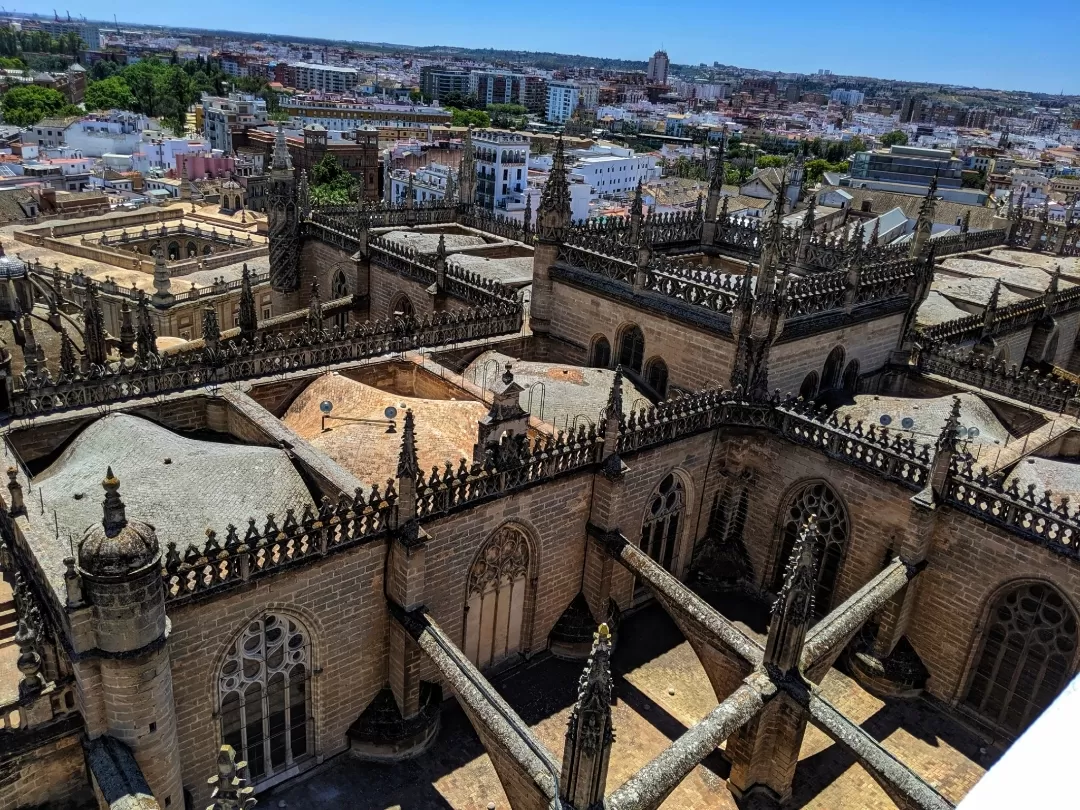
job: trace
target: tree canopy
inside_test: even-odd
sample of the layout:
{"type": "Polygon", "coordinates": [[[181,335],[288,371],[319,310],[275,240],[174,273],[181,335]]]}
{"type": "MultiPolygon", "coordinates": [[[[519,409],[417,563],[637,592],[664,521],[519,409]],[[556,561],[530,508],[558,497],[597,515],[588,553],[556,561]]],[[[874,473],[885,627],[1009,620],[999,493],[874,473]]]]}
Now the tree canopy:
{"type": "Polygon", "coordinates": [[[0,103],[6,123],[22,127],[28,127],[47,117],[73,115],[81,115],[81,110],[69,104],[66,98],[56,90],[34,85],[24,85],[11,88],[5,93],[0,103]]]}
{"type": "Polygon", "coordinates": [[[491,126],[491,119],[487,112],[481,110],[465,109],[461,109],[449,107],[452,117],[452,125],[457,126],[472,126],[478,128],[487,128],[491,126]]]}
{"type": "Polygon", "coordinates": [[[91,83],[86,89],[84,101],[87,110],[131,110],[136,103],[130,87],[121,76],[112,76],[103,80],[91,83]]]}
{"type": "Polygon", "coordinates": [[[350,193],[356,184],[356,179],[345,170],[331,153],[326,153],[312,168],[310,176],[310,192],[312,202],[317,205],[336,205],[349,203],[350,193]]]}
{"type": "Polygon", "coordinates": [[[908,145],[908,136],[902,130],[895,130],[881,136],[880,141],[884,146],[903,145],[908,145]]]}

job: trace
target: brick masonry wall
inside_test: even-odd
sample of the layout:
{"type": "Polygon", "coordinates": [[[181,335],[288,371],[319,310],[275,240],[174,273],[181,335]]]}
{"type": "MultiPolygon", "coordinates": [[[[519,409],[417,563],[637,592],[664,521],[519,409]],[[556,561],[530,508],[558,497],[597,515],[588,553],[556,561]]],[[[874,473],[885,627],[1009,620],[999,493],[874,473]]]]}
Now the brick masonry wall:
{"type": "Polygon", "coordinates": [[[552,285],[551,334],[588,351],[596,337],[603,335],[612,347],[612,364],[618,363],[618,339],[626,327],[635,323],[641,328],[645,338],[644,362],[659,356],[667,364],[670,385],[692,390],[728,386],[735,347],[734,343],[717,335],[692,328],[676,320],[640,310],[631,306],[593,293],[556,279],[552,285]]]}
{"type": "Polygon", "coordinates": [[[23,810],[27,808],[49,808],[53,810],[81,810],[95,807],[96,803],[88,779],[80,732],[72,732],[49,741],[31,750],[4,757],[0,762],[0,810],[23,810]]]}
{"type": "MultiPolygon", "coordinates": [[[[310,297],[312,279],[318,279],[321,300],[326,301],[336,298],[334,281],[339,272],[343,274],[350,294],[361,295],[367,292],[367,279],[361,269],[361,263],[352,258],[352,254],[338,247],[313,239],[305,239],[302,244],[300,255],[300,278],[299,301],[301,307],[307,307],[310,297]]],[[[284,313],[275,311],[276,316],[284,313]]]]}
{"type": "MultiPolygon", "coordinates": [[[[374,320],[386,319],[392,316],[399,295],[404,295],[409,299],[416,317],[423,317],[433,314],[436,310],[436,297],[427,292],[429,285],[401,276],[373,262],[370,265],[369,319],[374,320]]],[[[441,299],[440,306],[442,310],[451,312],[471,309],[472,305],[446,294],[441,299]]]]}
{"type": "Polygon", "coordinates": [[[884,318],[861,323],[842,329],[814,335],[801,339],[775,345],[771,351],[769,385],[770,389],[778,389],[785,395],[790,392],[797,393],[806,375],[816,370],[820,378],[830,352],[838,345],[845,349],[845,359],[841,374],[851,360],[858,360],[860,373],[865,375],[882,369],[888,361],[890,353],[896,348],[903,319],[903,313],[884,318]]]}
{"type": "Polygon", "coordinates": [[[315,731],[314,750],[319,760],[347,749],[346,731],[387,680],[387,614],[383,586],[386,542],[373,542],[315,563],[264,579],[210,601],[189,604],[169,609],[174,628],[169,642],[172,665],[177,726],[184,786],[193,792],[196,808],[208,805],[207,775],[215,772],[214,760],[221,741],[218,684],[218,673],[227,651],[247,625],[271,611],[300,622],[308,633],[313,673],[310,683],[315,731]]]}

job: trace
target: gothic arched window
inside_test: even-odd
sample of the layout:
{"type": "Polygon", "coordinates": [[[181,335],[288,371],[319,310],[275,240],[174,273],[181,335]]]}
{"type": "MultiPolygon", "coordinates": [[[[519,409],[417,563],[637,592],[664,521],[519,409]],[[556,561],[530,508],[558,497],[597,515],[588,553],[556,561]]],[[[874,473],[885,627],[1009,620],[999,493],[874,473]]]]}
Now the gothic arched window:
{"type": "Polygon", "coordinates": [[[858,359],[853,359],[846,365],[841,382],[841,388],[846,392],[852,395],[856,393],[857,386],[860,373],[860,363],[858,359]]]}
{"type": "MultiPolygon", "coordinates": [[[[332,298],[335,300],[343,298],[349,295],[349,286],[345,275],[343,271],[339,270],[333,275],[332,288],[332,298]]],[[[348,309],[343,309],[336,314],[334,322],[337,331],[344,331],[348,324],[348,309]]]]}
{"type": "Polygon", "coordinates": [[[1068,681],[1077,647],[1077,619],[1071,607],[1057,591],[1046,583],[1033,582],[1019,586],[1002,595],[992,606],[964,700],[965,704],[996,726],[1015,734],[1022,732],[1052,701],[1068,681]]]}
{"type": "Polygon", "coordinates": [[[175,261],[180,259],[180,246],[178,242],[174,241],[168,244],[168,259],[171,261],[175,261]]]}
{"type": "Polygon", "coordinates": [[[804,379],[800,387],[799,395],[803,400],[808,401],[813,400],[817,394],[819,377],[817,371],[811,371],[804,379]]]}
{"type": "Polygon", "coordinates": [[[817,567],[817,589],[815,602],[818,613],[825,613],[831,605],[834,590],[845,552],[849,534],[849,525],[846,511],[836,492],[824,481],[814,481],[806,484],[793,493],[783,514],[780,549],[774,581],[774,589],[778,591],[782,584],[786,566],[801,529],[811,515],[816,517],[815,559],[817,567]]]}
{"type": "Polygon", "coordinates": [[[611,364],[611,346],[607,338],[601,335],[594,339],[590,352],[589,365],[594,368],[609,368],[611,364]]]}
{"type": "Polygon", "coordinates": [[[637,325],[630,325],[622,331],[619,342],[619,352],[618,361],[620,365],[637,373],[641,373],[644,356],[644,336],[642,330],[637,325]]]}
{"type": "Polygon", "coordinates": [[[390,318],[397,318],[410,319],[414,318],[414,310],[410,299],[404,293],[400,293],[391,301],[390,312],[390,318]]]}
{"type": "Polygon", "coordinates": [[[668,372],[666,364],[661,358],[656,357],[649,360],[645,368],[645,378],[646,382],[662,399],[667,397],[668,376],[668,372]]]}
{"type": "Polygon", "coordinates": [[[845,358],[845,352],[844,348],[840,346],[836,346],[830,353],[826,360],[821,377],[820,386],[821,391],[826,391],[831,390],[839,386],[841,373],[845,358]]]}
{"type": "Polygon", "coordinates": [[[232,746],[247,763],[252,779],[258,781],[269,779],[290,769],[302,759],[311,755],[310,688],[310,641],[305,631],[291,618],[277,614],[267,614],[262,618],[251,622],[241,634],[228,654],[219,674],[220,713],[223,743],[232,746]]]}
{"type": "Polygon", "coordinates": [[[470,569],[468,577],[465,623],[465,654],[481,670],[520,651],[525,623],[524,610],[530,558],[528,543],[525,534],[518,528],[508,525],[501,528],[491,535],[478,553],[470,569]]]}
{"type": "MultiPolygon", "coordinates": [[[[682,483],[674,473],[666,475],[654,493],[644,514],[640,544],[641,550],[670,573],[674,573],[673,568],[685,504],[685,493],[682,483]]],[[[641,593],[636,593],[634,598],[640,598],[641,593]]]]}
{"type": "Polygon", "coordinates": [[[198,249],[196,243],[192,241],[188,241],[185,247],[186,255],[187,258],[197,257],[198,253],[198,249]]]}

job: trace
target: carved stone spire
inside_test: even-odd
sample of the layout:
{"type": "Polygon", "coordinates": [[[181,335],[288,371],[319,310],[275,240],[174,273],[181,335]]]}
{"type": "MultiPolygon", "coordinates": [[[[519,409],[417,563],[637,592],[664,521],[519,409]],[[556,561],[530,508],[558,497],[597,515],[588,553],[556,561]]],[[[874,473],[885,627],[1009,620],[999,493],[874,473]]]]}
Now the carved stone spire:
{"type": "Polygon", "coordinates": [[[983,335],[988,334],[992,327],[999,304],[1002,282],[1000,278],[996,279],[983,314],[983,335]]]}
{"type": "Polygon", "coordinates": [[[959,429],[961,408],[961,401],[958,396],[954,396],[950,413],[936,441],[935,448],[935,454],[929,470],[929,485],[935,501],[940,501],[946,495],[947,483],[960,437],[959,429]]]}
{"type": "Polygon", "coordinates": [[[640,178],[635,188],[634,196],[630,208],[630,237],[629,241],[631,245],[637,245],[640,239],[642,228],[643,188],[642,180],[640,178]]]}
{"type": "Polygon", "coordinates": [[[78,365],[74,345],[66,329],[61,326],[60,366],[60,370],[62,374],[70,376],[78,372],[78,365]]]}
{"type": "Polygon", "coordinates": [[[874,220],[873,228],[872,229],[868,246],[875,249],[878,245],[880,237],[880,216],[874,220]]]}
{"type": "Polygon", "coordinates": [[[527,242],[529,235],[533,232],[532,213],[532,195],[526,192],[525,207],[523,217],[523,225],[524,233],[527,242]]]}
{"type": "Polygon", "coordinates": [[[414,416],[411,409],[407,409],[403,420],[402,437],[397,468],[397,476],[399,480],[406,478],[414,481],[419,470],[419,465],[416,444],[414,416]]]}
{"type": "Polygon", "coordinates": [[[203,311],[202,332],[202,336],[205,348],[214,351],[219,350],[221,333],[216,310],[213,306],[206,306],[203,311]]]}
{"type": "MultiPolygon", "coordinates": [[[[306,220],[310,214],[311,205],[309,181],[306,169],[301,169],[297,190],[297,197],[301,218],[306,220]]],[[[360,179],[361,187],[360,201],[362,201],[363,197],[362,192],[362,178],[360,179]]]]}
{"type": "Polygon", "coordinates": [[[814,615],[817,584],[817,573],[815,555],[818,538],[815,515],[811,515],[801,529],[795,543],[788,561],[783,584],[772,608],[772,618],[767,638],[764,659],[765,665],[786,673],[796,672],[808,626],[814,615]]]}
{"type": "Polygon", "coordinates": [[[444,290],[447,264],[447,258],[445,240],[444,234],[440,234],[435,255],[436,287],[438,291],[444,290]]]}
{"type": "Polygon", "coordinates": [[[569,227],[571,217],[569,184],[566,170],[563,141],[560,135],[556,143],[551,172],[543,189],[537,215],[537,230],[539,239],[550,242],[562,242],[569,227]]]}
{"type": "Polygon", "coordinates": [[[84,349],[87,362],[93,365],[104,366],[108,358],[104,317],[97,294],[96,284],[91,280],[87,280],[86,293],[86,300],[83,313],[84,321],[84,349]]]}
{"type": "Polygon", "coordinates": [[[591,655],[579,682],[578,696],[570,717],[565,738],[559,798],[570,806],[584,810],[599,806],[603,799],[611,749],[614,738],[611,713],[612,679],[610,669],[611,637],[607,624],[601,624],[595,634],[591,655]]]}
{"type": "Polygon", "coordinates": [[[135,352],[136,333],[133,321],[131,308],[128,299],[125,297],[121,305],[121,324],[119,336],[119,349],[122,357],[127,358],[134,356],[135,352]]]}
{"type": "Polygon", "coordinates": [[[463,141],[463,151],[458,174],[458,188],[459,204],[463,207],[470,207],[475,203],[476,191],[476,175],[475,148],[472,138],[471,126],[466,132],[463,141]]]}
{"type": "Polygon", "coordinates": [[[211,788],[211,804],[206,810],[249,810],[255,806],[257,801],[254,797],[254,788],[249,785],[245,774],[247,763],[243,761],[237,761],[235,751],[230,745],[223,745],[219,751],[216,762],[217,774],[208,779],[208,784],[211,788]]]}
{"type": "Polygon", "coordinates": [[[293,166],[287,144],[283,125],[279,122],[277,127],[272,154],[271,164],[271,168],[276,171],[287,170],[292,172],[293,166]]]}
{"type": "Polygon", "coordinates": [[[137,323],[136,346],[138,356],[144,358],[157,353],[157,337],[146,296],[140,295],[137,307],[137,323]]]}
{"type": "Polygon", "coordinates": [[[313,277],[311,285],[311,291],[306,322],[308,330],[313,332],[323,330],[323,315],[319,287],[317,278],[313,277]]]}
{"type": "Polygon", "coordinates": [[[160,308],[167,307],[173,303],[174,297],[170,290],[171,286],[170,274],[164,258],[164,248],[157,248],[154,259],[154,270],[153,274],[155,291],[152,297],[153,304],[160,308]]]}
{"type": "Polygon", "coordinates": [[[726,219],[727,207],[727,201],[723,193],[723,184],[725,175],[724,152],[726,133],[726,128],[721,136],[716,155],[711,164],[708,193],[705,204],[704,213],[704,224],[702,230],[702,245],[710,245],[715,243],[718,213],[721,219],[726,219]],[[718,212],[721,202],[723,206],[718,212]]]}
{"type": "Polygon", "coordinates": [[[257,330],[257,314],[255,300],[251,284],[251,274],[245,261],[242,271],[241,293],[239,302],[238,323],[242,337],[249,339],[253,337],[257,330]]]}
{"type": "Polygon", "coordinates": [[[22,347],[25,371],[37,374],[45,367],[46,359],[44,349],[37,343],[33,328],[34,321],[30,313],[24,313],[22,317],[22,329],[24,340],[22,347]]]}
{"type": "Polygon", "coordinates": [[[961,227],[961,234],[967,234],[970,230],[971,210],[966,210],[963,216],[961,227]]]}
{"type": "Polygon", "coordinates": [[[935,172],[927,192],[920,206],[915,227],[915,231],[909,257],[914,258],[921,256],[931,236],[936,205],[937,173],[935,172]]]}

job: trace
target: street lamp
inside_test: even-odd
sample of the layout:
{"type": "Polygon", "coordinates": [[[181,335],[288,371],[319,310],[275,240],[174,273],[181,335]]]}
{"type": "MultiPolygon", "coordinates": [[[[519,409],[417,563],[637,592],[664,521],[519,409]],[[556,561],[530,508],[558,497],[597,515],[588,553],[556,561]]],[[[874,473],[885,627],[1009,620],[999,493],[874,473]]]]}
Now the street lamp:
{"type": "Polygon", "coordinates": [[[332,416],[333,404],[330,400],[325,400],[320,403],[319,408],[322,414],[321,419],[321,431],[325,433],[330,431],[325,422],[329,419],[357,423],[383,425],[387,427],[385,434],[397,434],[395,420],[398,412],[394,406],[387,406],[384,410],[384,419],[374,419],[332,416]]]}

